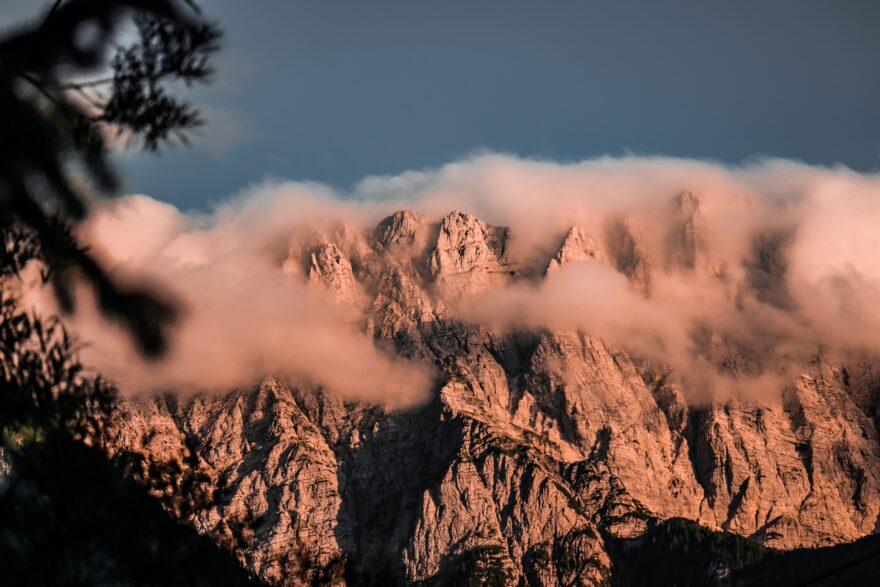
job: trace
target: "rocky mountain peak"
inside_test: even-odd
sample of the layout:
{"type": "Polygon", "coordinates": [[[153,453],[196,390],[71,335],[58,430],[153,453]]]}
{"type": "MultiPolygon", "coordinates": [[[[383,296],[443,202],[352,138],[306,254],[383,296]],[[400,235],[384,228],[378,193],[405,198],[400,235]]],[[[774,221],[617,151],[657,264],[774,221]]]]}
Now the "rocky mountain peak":
{"type": "Polygon", "coordinates": [[[674,205],[680,217],[684,219],[688,219],[692,220],[699,212],[701,205],[700,199],[691,191],[685,190],[675,197],[674,201],[674,205]]]}
{"type": "Polygon", "coordinates": [[[609,255],[615,267],[629,279],[637,288],[646,293],[650,293],[651,271],[651,266],[646,255],[642,240],[633,229],[629,221],[625,218],[619,218],[609,222],[606,227],[606,239],[609,255]]]}
{"type": "Polygon", "coordinates": [[[418,212],[403,210],[395,213],[381,221],[377,227],[375,233],[376,240],[386,248],[398,247],[407,249],[413,247],[419,248],[427,243],[429,224],[427,216],[418,212]]]}
{"type": "Polygon", "coordinates": [[[440,225],[436,246],[430,258],[430,271],[437,282],[448,292],[476,292],[494,283],[506,281],[510,273],[505,257],[508,229],[490,225],[465,212],[452,212],[443,219],[440,225]]]}
{"type": "Polygon", "coordinates": [[[700,258],[703,254],[703,245],[700,224],[700,214],[701,202],[692,192],[684,191],[673,200],[673,220],[667,234],[667,266],[685,270],[694,270],[700,262],[700,258]]]}
{"type": "Polygon", "coordinates": [[[607,255],[602,245],[589,235],[580,226],[573,226],[567,232],[562,245],[556,255],[550,262],[547,268],[548,273],[568,263],[589,261],[603,263],[608,261],[607,255]]]}
{"type": "Polygon", "coordinates": [[[339,247],[332,243],[325,243],[317,246],[311,252],[307,273],[309,283],[324,287],[330,292],[333,302],[342,306],[349,306],[353,314],[358,314],[358,309],[365,301],[365,296],[361,285],[354,275],[351,262],[339,247]]]}

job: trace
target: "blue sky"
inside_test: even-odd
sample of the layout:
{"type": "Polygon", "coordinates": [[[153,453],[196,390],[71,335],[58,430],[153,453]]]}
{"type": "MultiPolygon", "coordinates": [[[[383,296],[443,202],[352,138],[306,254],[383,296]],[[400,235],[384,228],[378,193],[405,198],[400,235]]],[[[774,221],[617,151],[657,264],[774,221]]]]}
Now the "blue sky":
{"type": "MultiPolygon", "coordinates": [[[[191,149],[176,149],[157,156],[128,155],[121,160],[128,190],[145,193],[185,208],[203,208],[267,177],[316,180],[345,188],[364,176],[438,166],[481,149],[563,161],[630,153],[705,158],[735,163],[762,156],[786,157],[819,164],[841,163],[862,171],[880,168],[880,2],[792,0],[684,1],[396,1],[204,0],[202,6],[227,32],[216,83],[193,94],[211,123],[191,149]]],[[[3,25],[38,11],[35,0],[4,0],[0,13],[3,25]]]]}

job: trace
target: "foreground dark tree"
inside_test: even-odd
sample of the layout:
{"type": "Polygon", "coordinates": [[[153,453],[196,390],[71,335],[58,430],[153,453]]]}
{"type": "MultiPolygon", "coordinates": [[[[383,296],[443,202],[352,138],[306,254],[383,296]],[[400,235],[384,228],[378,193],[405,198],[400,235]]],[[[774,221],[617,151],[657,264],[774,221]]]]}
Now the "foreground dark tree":
{"type": "Polygon", "coordinates": [[[74,311],[72,285],[78,277],[91,285],[100,308],[108,318],[125,323],[146,355],[157,356],[164,348],[166,326],[176,318],[176,307],[147,288],[115,283],[73,235],[73,228],[85,215],[90,195],[111,192],[118,184],[107,158],[107,139],[114,134],[154,151],[167,142],[186,140],[186,132],[202,123],[194,107],[172,95],[169,88],[174,83],[190,84],[207,80],[212,72],[210,57],[217,50],[220,33],[216,26],[202,19],[194,3],[176,0],[57,0],[40,21],[0,39],[0,111],[3,123],[0,132],[0,230],[18,225],[31,229],[46,262],[45,279],[52,284],[63,311],[74,311]],[[138,39],[128,47],[116,46],[120,32],[127,24],[135,27],[138,39]]]}
{"type": "Polygon", "coordinates": [[[3,250],[0,259],[0,556],[0,583],[14,585],[236,585],[253,583],[234,557],[189,527],[171,518],[143,487],[122,473],[132,467],[123,454],[110,461],[100,448],[116,394],[109,382],[86,374],[76,357],[76,344],[57,318],[38,316],[23,309],[19,299],[22,269],[36,263],[66,312],[74,310],[73,285],[80,280],[90,285],[105,316],[126,324],[146,356],[156,356],[163,350],[165,328],[177,313],[175,307],[146,288],[116,284],[74,236],[77,223],[85,216],[89,198],[114,190],[117,182],[107,159],[105,140],[116,133],[153,151],[200,123],[196,110],[169,94],[168,83],[202,81],[211,73],[208,58],[216,50],[219,34],[215,26],[202,21],[193,5],[175,0],[57,0],[40,21],[6,36],[0,43],[0,232],[3,250]],[[133,23],[138,39],[128,47],[116,47],[119,29],[133,23]]]}
{"type": "Polygon", "coordinates": [[[247,585],[255,582],[228,552],[222,551],[209,539],[171,518],[144,488],[122,474],[122,467],[129,464],[122,454],[111,463],[100,448],[114,397],[113,387],[98,377],[87,377],[76,358],[74,342],[57,319],[45,320],[22,310],[16,296],[18,271],[29,262],[41,262],[38,240],[27,229],[11,229],[3,233],[4,254],[0,260],[0,487],[0,583],[14,585],[247,585]]]}

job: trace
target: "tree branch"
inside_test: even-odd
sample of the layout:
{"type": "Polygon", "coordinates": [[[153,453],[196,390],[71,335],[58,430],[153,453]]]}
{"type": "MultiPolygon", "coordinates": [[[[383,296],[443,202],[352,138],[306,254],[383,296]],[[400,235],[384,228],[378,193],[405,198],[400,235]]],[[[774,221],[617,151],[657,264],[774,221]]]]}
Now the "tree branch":
{"type": "Polygon", "coordinates": [[[42,30],[53,15],[56,12],[63,0],[56,0],[52,6],[49,11],[46,15],[38,30],[42,30]]]}
{"type": "Polygon", "coordinates": [[[110,77],[102,78],[80,82],[69,82],[71,83],[53,85],[52,88],[62,90],[80,90],[86,88],[95,87],[108,84],[113,82],[114,78],[110,77]]]}
{"type": "Polygon", "coordinates": [[[73,113],[85,120],[92,122],[100,122],[104,119],[101,117],[95,117],[87,115],[76,109],[54,95],[45,88],[41,82],[32,76],[25,72],[17,71],[17,75],[28,82],[47,99],[57,106],[60,110],[66,114],[73,113]]]}

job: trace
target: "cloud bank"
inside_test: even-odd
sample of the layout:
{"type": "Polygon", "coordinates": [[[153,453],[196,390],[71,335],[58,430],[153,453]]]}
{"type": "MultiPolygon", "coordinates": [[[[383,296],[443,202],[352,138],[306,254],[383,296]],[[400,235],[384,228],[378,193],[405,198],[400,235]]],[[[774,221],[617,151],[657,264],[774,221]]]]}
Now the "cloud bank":
{"type": "MultiPolygon", "coordinates": [[[[319,385],[349,400],[359,400],[396,407],[424,401],[431,387],[433,374],[428,366],[409,362],[380,349],[346,317],[341,317],[324,292],[286,277],[271,245],[276,243],[257,223],[251,224],[245,213],[207,217],[185,215],[170,206],[142,196],[131,196],[109,203],[94,213],[84,228],[85,237],[118,280],[146,278],[183,306],[184,318],[171,334],[170,356],[157,362],[146,362],[133,347],[128,333],[104,321],[92,303],[85,303],[68,321],[84,344],[81,353],[84,364],[117,382],[122,392],[219,392],[253,385],[269,374],[308,384],[319,385]]],[[[42,290],[34,300],[39,307],[52,309],[53,299],[42,290]]],[[[80,294],[88,302],[88,290],[80,294]]]]}
{"type": "Polygon", "coordinates": [[[346,397],[400,406],[427,397],[433,376],[426,366],[397,357],[377,347],[348,315],[344,320],[323,294],[279,270],[290,239],[314,227],[338,222],[368,232],[384,217],[400,209],[420,211],[436,222],[452,210],[468,211],[488,223],[510,227],[506,259],[521,277],[450,305],[455,318],[501,328],[582,330],[696,377],[737,359],[733,374],[759,382],[788,358],[815,351],[880,353],[880,177],[838,168],[820,168],[773,159],[734,168],[701,161],[661,158],[605,158],[566,164],[485,154],[432,170],[412,171],[395,176],[366,178],[347,193],[314,183],[269,181],[246,190],[206,214],[185,213],[143,196],[131,196],[98,206],[84,229],[84,235],[118,276],[148,276],[183,301],[187,316],[174,336],[171,357],[158,364],[143,364],[122,335],[86,311],[74,317],[73,327],[89,345],[84,350],[85,362],[133,389],[226,389],[251,384],[264,373],[276,373],[322,385],[346,397]],[[571,226],[578,226],[601,246],[608,261],[568,264],[542,278],[543,271],[571,226]]]}

